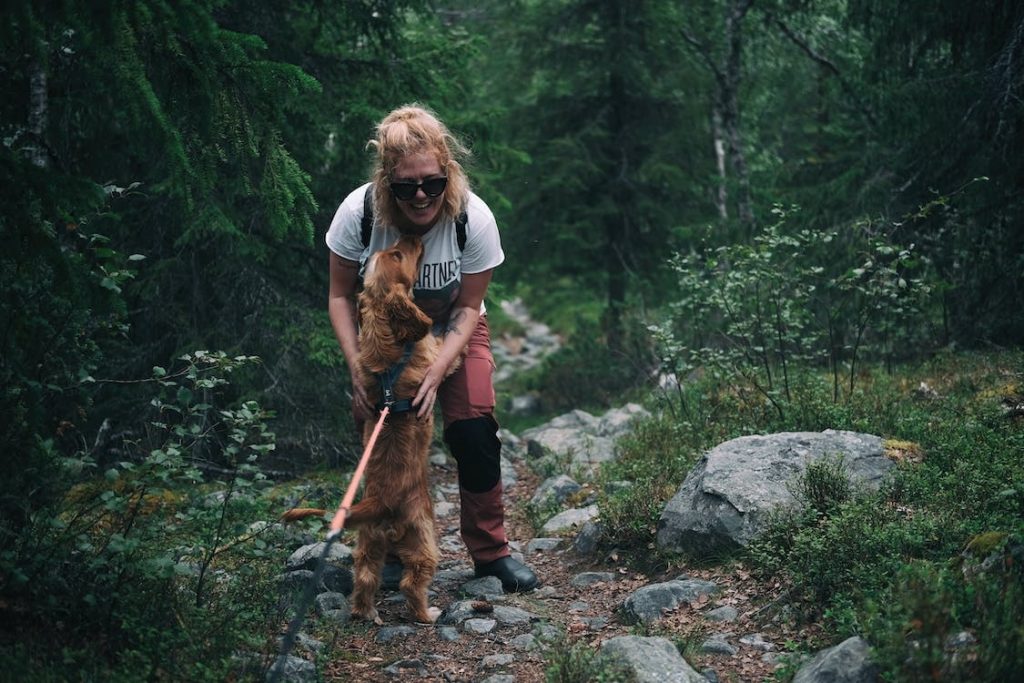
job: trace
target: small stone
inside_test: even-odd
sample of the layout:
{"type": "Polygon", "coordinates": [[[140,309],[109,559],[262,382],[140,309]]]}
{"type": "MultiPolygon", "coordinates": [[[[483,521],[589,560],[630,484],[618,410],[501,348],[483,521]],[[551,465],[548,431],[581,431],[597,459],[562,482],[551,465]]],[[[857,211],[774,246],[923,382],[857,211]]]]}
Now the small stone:
{"type": "Polygon", "coordinates": [[[769,652],[775,649],[776,645],[770,642],[764,640],[762,634],[758,633],[754,633],[741,637],[739,641],[741,644],[746,645],[755,649],[769,652]]]}
{"type": "Polygon", "coordinates": [[[710,637],[702,643],[700,650],[704,653],[711,654],[735,655],[738,651],[736,647],[728,643],[722,635],[710,637]]]}
{"type": "Polygon", "coordinates": [[[437,629],[439,637],[443,640],[450,642],[458,640],[461,637],[458,629],[452,626],[441,626],[437,629]]]}
{"type": "Polygon", "coordinates": [[[458,511],[459,507],[455,504],[447,501],[444,501],[434,504],[435,517],[446,517],[458,511]]]}
{"type": "Polygon", "coordinates": [[[733,606],[724,606],[707,612],[705,615],[708,620],[716,622],[730,622],[735,621],[738,617],[738,612],[733,606]]]}
{"type": "Polygon", "coordinates": [[[526,549],[527,554],[554,550],[563,543],[563,539],[559,538],[535,538],[528,542],[526,549]]]}
{"type": "Polygon", "coordinates": [[[468,581],[460,587],[460,593],[464,596],[474,598],[489,598],[495,596],[500,596],[505,593],[499,578],[492,576],[488,576],[468,581]]]}
{"type": "Polygon", "coordinates": [[[497,623],[494,619],[472,618],[466,620],[463,624],[463,630],[467,633],[478,635],[482,635],[491,632],[496,627],[497,623]]]}
{"type": "Polygon", "coordinates": [[[478,666],[482,669],[490,669],[502,667],[510,664],[515,660],[514,655],[505,653],[507,654],[498,654],[485,656],[478,666]]]}
{"type": "Polygon", "coordinates": [[[383,627],[379,629],[375,638],[376,642],[381,643],[387,643],[398,638],[404,637],[416,633],[416,628],[408,625],[401,625],[397,626],[383,627]]]}
{"type": "Polygon", "coordinates": [[[536,636],[532,634],[522,634],[513,638],[509,641],[509,645],[518,650],[525,651],[531,651],[539,648],[540,644],[536,636]]]}
{"type": "Polygon", "coordinates": [[[391,676],[402,677],[403,679],[411,675],[424,676],[427,674],[427,669],[423,662],[417,659],[403,659],[395,662],[384,669],[385,673],[391,676]]]}
{"type": "Polygon", "coordinates": [[[615,574],[611,572],[584,572],[574,576],[569,583],[575,587],[588,587],[598,583],[606,582],[607,583],[613,582],[616,578],[615,574]]]}

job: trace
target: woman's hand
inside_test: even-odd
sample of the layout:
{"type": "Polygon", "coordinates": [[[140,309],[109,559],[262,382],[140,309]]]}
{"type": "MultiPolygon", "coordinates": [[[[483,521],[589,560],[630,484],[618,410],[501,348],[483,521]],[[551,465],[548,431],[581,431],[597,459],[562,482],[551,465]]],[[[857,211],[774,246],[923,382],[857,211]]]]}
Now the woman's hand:
{"type": "Polygon", "coordinates": [[[375,416],[375,412],[374,407],[371,403],[360,378],[354,370],[351,374],[352,398],[352,407],[353,415],[357,423],[372,420],[375,416]]]}
{"type": "Polygon", "coordinates": [[[436,400],[438,389],[445,376],[446,367],[439,367],[439,363],[437,361],[428,369],[418,390],[412,401],[412,405],[417,408],[416,416],[419,421],[430,415],[436,400]]]}

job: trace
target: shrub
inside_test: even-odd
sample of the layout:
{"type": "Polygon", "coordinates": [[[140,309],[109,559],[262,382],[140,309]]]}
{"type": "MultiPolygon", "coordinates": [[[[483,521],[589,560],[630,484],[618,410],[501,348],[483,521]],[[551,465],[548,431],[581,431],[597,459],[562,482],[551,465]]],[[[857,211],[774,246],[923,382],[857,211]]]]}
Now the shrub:
{"type": "Polygon", "coordinates": [[[229,373],[256,359],[201,351],[184,355],[175,369],[155,368],[151,382],[158,390],[136,441],[126,441],[121,460],[100,468],[91,454],[81,453],[62,462],[67,475],[79,481],[62,500],[34,515],[33,522],[0,559],[3,599],[25,610],[27,617],[18,625],[25,647],[0,652],[0,657],[32,677],[76,677],[79,671],[97,671],[97,678],[133,680],[163,678],[182,680],[222,680],[229,674],[232,653],[242,646],[257,647],[278,618],[274,593],[269,587],[275,569],[264,554],[271,525],[252,526],[252,519],[266,519],[267,505],[259,493],[265,479],[255,463],[274,447],[274,435],[267,427],[268,414],[252,401],[233,407],[220,404],[229,373]]]}

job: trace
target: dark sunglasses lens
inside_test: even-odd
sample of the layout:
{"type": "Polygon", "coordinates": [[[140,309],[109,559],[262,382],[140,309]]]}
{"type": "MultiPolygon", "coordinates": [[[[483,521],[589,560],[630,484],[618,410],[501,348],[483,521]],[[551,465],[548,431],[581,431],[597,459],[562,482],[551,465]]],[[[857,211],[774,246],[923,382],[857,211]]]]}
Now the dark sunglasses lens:
{"type": "Polygon", "coordinates": [[[390,188],[393,194],[397,199],[405,201],[412,199],[415,195],[419,186],[415,183],[401,182],[394,182],[390,184],[390,188]]]}
{"type": "Polygon", "coordinates": [[[446,176],[423,181],[422,185],[424,193],[429,197],[436,197],[442,194],[446,188],[447,180],[446,176]]]}

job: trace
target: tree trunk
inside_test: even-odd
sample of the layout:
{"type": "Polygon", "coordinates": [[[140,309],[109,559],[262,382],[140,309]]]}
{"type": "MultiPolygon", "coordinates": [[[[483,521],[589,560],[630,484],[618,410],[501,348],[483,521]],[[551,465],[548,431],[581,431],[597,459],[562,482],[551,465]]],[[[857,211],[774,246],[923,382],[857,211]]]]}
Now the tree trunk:
{"type": "Polygon", "coordinates": [[[728,146],[728,155],[732,169],[736,177],[737,193],[737,213],[742,224],[749,229],[753,228],[755,221],[751,196],[749,170],[746,160],[740,125],[739,83],[742,75],[742,20],[752,4],[752,0],[731,0],[727,7],[725,21],[725,40],[727,51],[719,82],[722,121],[728,146]]]}
{"type": "Polygon", "coordinates": [[[613,51],[608,80],[610,146],[608,150],[609,187],[613,188],[616,210],[606,218],[605,255],[607,283],[607,306],[604,323],[607,345],[613,354],[623,348],[622,314],[625,304],[627,285],[625,263],[629,248],[631,228],[630,215],[634,209],[628,180],[629,166],[629,142],[627,138],[627,98],[624,60],[613,54],[625,45],[625,21],[627,9],[621,0],[610,0],[607,6],[609,38],[613,51]]]}
{"type": "Polygon", "coordinates": [[[49,165],[49,157],[45,140],[48,118],[48,102],[47,75],[45,67],[39,59],[33,59],[29,66],[29,96],[28,127],[31,138],[30,145],[26,148],[30,162],[37,167],[46,169],[49,165]]]}
{"type": "Polygon", "coordinates": [[[715,203],[719,216],[724,223],[728,218],[728,199],[726,161],[726,147],[725,136],[722,123],[722,114],[720,105],[716,99],[712,107],[711,123],[713,142],[718,178],[718,186],[714,194],[715,203]]]}

